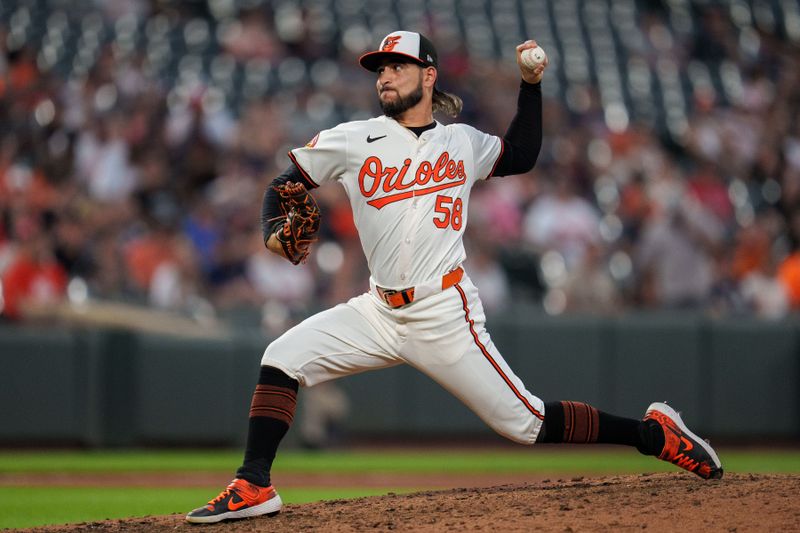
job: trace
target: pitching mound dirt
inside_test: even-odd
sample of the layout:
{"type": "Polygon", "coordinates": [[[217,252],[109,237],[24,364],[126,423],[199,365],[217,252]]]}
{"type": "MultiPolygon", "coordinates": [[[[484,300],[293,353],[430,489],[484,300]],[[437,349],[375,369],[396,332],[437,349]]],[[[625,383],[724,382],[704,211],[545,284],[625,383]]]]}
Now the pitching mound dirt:
{"type": "Polygon", "coordinates": [[[302,505],[287,505],[276,518],[259,518],[214,525],[198,526],[185,523],[182,515],[161,516],[31,529],[36,532],[182,532],[186,533],[296,531],[353,532],[393,530],[431,532],[472,530],[569,532],[574,531],[612,531],[623,530],[728,532],[757,531],[800,531],[800,476],[729,474],[722,480],[706,482],[681,473],[597,478],[575,478],[568,480],[544,480],[531,484],[421,492],[412,494],[328,501],[302,505]]]}

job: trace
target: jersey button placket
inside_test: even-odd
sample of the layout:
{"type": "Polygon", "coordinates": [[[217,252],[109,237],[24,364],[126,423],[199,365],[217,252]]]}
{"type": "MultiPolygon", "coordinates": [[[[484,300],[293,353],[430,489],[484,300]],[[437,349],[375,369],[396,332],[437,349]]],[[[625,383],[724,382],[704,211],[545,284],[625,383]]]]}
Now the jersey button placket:
{"type": "MultiPolygon", "coordinates": [[[[419,207],[420,198],[415,194],[420,187],[416,182],[412,186],[411,211],[410,216],[406,219],[405,236],[403,243],[403,247],[411,259],[406,267],[404,280],[410,278],[414,270],[414,262],[413,264],[414,250],[413,244],[415,241],[414,237],[423,223],[420,219],[421,213],[419,207]]],[[[421,161],[425,160],[427,154],[425,149],[427,140],[424,136],[415,140],[414,153],[415,169],[419,168],[421,161]]]]}
{"type": "MultiPolygon", "coordinates": [[[[404,254],[406,257],[411,258],[407,263],[406,270],[400,273],[400,279],[403,283],[409,278],[408,268],[413,260],[413,247],[411,246],[412,240],[409,234],[410,228],[414,226],[412,225],[406,228],[406,235],[403,241],[402,247],[404,248],[404,254]]],[[[412,213],[415,207],[416,198],[412,198],[412,213]]]]}
{"type": "MultiPolygon", "coordinates": [[[[407,211],[406,214],[400,241],[399,240],[400,250],[399,259],[397,267],[399,274],[400,283],[405,286],[407,281],[410,277],[410,273],[413,266],[413,262],[414,252],[411,238],[416,224],[416,209],[417,199],[414,195],[416,188],[416,183],[412,187],[412,197],[410,200],[410,207],[406,207],[407,211]]],[[[412,162],[410,169],[414,171],[417,167],[419,163],[419,142],[415,139],[411,142],[412,162]]],[[[410,176],[405,176],[407,180],[413,178],[410,176]]]]}

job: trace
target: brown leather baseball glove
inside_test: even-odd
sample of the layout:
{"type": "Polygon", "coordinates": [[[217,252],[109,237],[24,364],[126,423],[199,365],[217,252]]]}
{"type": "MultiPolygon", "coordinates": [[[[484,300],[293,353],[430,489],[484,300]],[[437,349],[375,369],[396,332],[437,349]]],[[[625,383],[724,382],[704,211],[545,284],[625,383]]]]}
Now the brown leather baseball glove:
{"type": "Polygon", "coordinates": [[[287,258],[295,265],[306,261],[312,243],[316,241],[320,225],[320,210],[315,200],[308,192],[302,183],[290,182],[273,187],[279,196],[280,206],[285,218],[281,225],[277,227],[275,234],[282,247],[287,258]]]}

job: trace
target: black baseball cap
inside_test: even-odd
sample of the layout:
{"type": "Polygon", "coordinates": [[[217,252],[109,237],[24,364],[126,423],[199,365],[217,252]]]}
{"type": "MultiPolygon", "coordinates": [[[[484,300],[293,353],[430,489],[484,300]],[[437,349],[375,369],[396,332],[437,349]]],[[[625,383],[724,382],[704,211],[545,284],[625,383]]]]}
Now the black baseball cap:
{"type": "Polygon", "coordinates": [[[430,66],[438,68],[438,57],[435,49],[431,41],[421,34],[415,32],[401,31],[396,31],[389,34],[382,40],[378,50],[366,53],[359,58],[360,65],[366,69],[375,72],[385,58],[392,57],[405,59],[424,67],[430,66]]]}

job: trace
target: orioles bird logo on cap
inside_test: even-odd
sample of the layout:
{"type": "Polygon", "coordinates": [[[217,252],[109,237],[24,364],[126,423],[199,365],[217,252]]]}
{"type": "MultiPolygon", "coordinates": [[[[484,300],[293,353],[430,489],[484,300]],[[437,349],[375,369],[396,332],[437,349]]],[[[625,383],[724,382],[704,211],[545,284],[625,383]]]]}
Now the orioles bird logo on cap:
{"type": "Polygon", "coordinates": [[[400,40],[401,40],[402,36],[391,36],[387,37],[381,49],[383,51],[389,52],[393,50],[400,40]]]}

